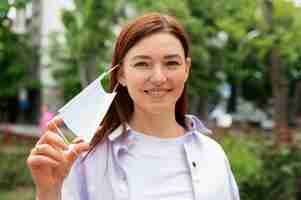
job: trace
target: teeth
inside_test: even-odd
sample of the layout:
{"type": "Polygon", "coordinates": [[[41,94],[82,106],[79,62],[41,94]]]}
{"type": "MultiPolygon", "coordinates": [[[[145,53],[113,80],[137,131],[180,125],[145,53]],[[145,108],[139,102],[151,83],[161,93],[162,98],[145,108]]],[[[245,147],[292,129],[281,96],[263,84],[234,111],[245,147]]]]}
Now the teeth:
{"type": "Polygon", "coordinates": [[[155,90],[151,90],[147,91],[147,94],[152,96],[159,97],[164,95],[167,91],[159,90],[161,91],[155,90]]]}

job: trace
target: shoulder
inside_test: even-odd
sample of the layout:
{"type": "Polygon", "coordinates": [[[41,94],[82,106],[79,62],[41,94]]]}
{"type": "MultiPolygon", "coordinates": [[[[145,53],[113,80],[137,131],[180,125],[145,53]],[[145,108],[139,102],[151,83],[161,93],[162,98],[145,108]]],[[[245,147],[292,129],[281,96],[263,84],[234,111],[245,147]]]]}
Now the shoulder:
{"type": "Polygon", "coordinates": [[[218,142],[206,135],[200,133],[196,133],[194,134],[198,134],[196,138],[193,143],[195,148],[193,148],[193,152],[192,153],[196,159],[197,160],[203,165],[208,167],[208,173],[211,172],[217,173],[218,172],[221,176],[226,177],[228,176],[230,171],[230,167],[227,155],[226,154],[222,147],[218,142]]]}
{"type": "Polygon", "coordinates": [[[225,151],[224,151],[222,147],[217,141],[206,135],[202,134],[198,132],[195,134],[198,134],[198,139],[200,140],[200,144],[208,153],[212,153],[219,154],[224,157],[226,157],[225,151]]]}
{"type": "Polygon", "coordinates": [[[199,145],[201,148],[201,150],[197,152],[199,156],[198,155],[199,162],[203,164],[201,164],[204,176],[209,175],[211,176],[211,179],[215,180],[219,180],[218,183],[215,181],[214,184],[219,184],[223,190],[227,190],[229,194],[232,198],[231,199],[239,200],[239,192],[237,184],[231,169],[230,163],[226,154],[222,147],[218,142],[211,138],[203,134],[199,133],[198,139],[200,140],[199,145]]]}
{"type": "Polygon", "coordinates": [[[202,121],[197,117],[193,115],[186,115],[186,117],[189,123],[190,127],[190,131],[194,131],[193,132],[196,137],[198,141],[197,143],[200,150],[205,152],[208,155],[219,155],[219,157],[223,157],[226,158],[225,152],[224,151],[221,145],[215,140],[210,137],[210,136],[212,133],[212,131],[206,127],[202,121]]]}

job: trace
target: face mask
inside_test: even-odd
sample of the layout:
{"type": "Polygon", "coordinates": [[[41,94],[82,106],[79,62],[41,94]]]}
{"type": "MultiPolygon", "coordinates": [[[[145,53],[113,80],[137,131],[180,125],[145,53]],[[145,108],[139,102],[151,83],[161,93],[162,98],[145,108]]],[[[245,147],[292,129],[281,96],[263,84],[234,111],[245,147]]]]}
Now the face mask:
{"type": "Polygon", "coordinates": [[[115,90],[118,85],[116,85],[112,93],[107,93],[104,89],[101,84],[101,80],[120,65],[116,65],[106,72],[102,74],[95,80],[85,88],[77,95],[61,108],[58,112],[59,112],[58,116],[62,118],[64,123],[57,128],[59,134],[64,140],[68,145],[74,137],[80,137],[86,141],[84,142],[89,142],[93,139],[94,134],[105,116],[117,93],[115,90]]]}

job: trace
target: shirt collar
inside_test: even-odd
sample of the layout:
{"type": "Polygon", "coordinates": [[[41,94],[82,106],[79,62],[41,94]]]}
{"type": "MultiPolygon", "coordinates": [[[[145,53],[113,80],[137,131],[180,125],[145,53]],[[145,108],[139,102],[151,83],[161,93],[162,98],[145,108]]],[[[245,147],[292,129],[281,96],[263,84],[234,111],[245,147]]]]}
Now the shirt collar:
{"type": "MultiPolygon", "coordinates": [[[[192,115],[185,115],[185,116],[187,119],[188,124],[189,132],[197,132],[203,134],[212,134],[212,131],[209,129],[205,127],[205,126],[196,116],[192,115]]],[[[126,123],[124,125],[120,125],[108,136],[109,140],[113,142],[114,141],[122,135],[122,133],[127,132],[131,130],[130,126],[126,123]]]]}
{"type": "Polygon", "coordinates": [[[189,124],[188,123],[189,127],[189,131],[196,131],[203,134],[212,134],[212,131],[210,129],[206,128],[204,124],[199,119],[199,118],[193,115],[186,115],[187,120],[189,124]]]}

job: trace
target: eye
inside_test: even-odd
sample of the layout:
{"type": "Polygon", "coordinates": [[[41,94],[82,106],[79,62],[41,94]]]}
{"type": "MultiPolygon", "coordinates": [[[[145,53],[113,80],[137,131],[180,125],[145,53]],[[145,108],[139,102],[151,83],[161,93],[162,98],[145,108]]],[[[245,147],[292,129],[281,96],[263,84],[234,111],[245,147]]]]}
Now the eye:
{"type": "Polygon", "coordinates": [[[142,62],[138,62],[133,65],[135,68],[148,68],[150,65],[146,62],[140,61],[142,62]]]}
{"type": "Polygon", "coordinates": [[[181,64],[177,61],[169,61],[168,60],[167,65],[179,65],[181,64]]]}
{"type": "Polygon", "coordinates": [[[173,60],[169,61],[167,61],[165,65],[169,68],[173,68],[171,69],[176,68],[177,68],[182,64],[180,62],[173,60]]]}

